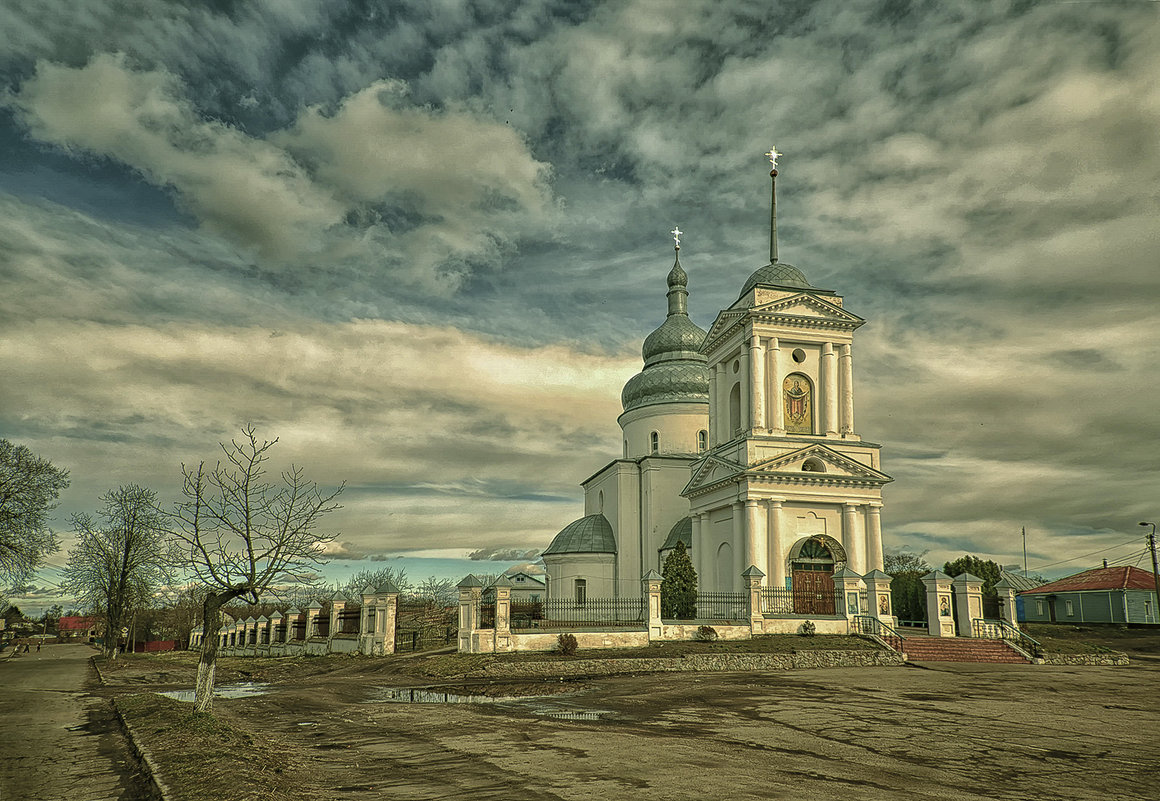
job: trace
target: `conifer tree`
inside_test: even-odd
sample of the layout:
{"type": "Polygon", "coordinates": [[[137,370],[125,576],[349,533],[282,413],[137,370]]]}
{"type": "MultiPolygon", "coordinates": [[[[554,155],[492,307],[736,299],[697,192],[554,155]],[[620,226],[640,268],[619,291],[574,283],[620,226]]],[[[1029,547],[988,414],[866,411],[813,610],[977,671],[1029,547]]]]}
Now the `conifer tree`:
{"type": "Polygon", "coordinates": [[[678,541],[677,546],[666,559],[662,571],[661,600],[661,617],[671,619],[693,619],[696,615],[697,576],[683,541],[678,541]]]}

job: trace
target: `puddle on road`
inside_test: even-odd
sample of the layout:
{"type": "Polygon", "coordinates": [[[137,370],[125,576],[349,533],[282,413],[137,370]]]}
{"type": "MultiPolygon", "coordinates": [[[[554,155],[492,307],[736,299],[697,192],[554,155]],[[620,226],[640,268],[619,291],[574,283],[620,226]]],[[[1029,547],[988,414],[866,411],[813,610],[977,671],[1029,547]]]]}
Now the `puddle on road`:
{"type": "MultiPolygon", "coordinates": [[[[242,682],[237,684],[221,685],[214,687],[214,697],[226,699],[248,697],[262,695],[269,692],[269,684],[260,682],[242,682]]],[[[156,694],[186,702],[193,702],[195,697],[195,691],[191,690],[158,691],[156,694]]]]}
{"type": "Polygon", "coordinates": [[[366,703],[445,704],[486,705],[507,711],[529,713],[533,715],[557,720],[586,721],[612,720],[619,717],[616,713],[606,710],[595,710],[581,709],[553,700],[554,696],[498,696],[464,695],[418,688],[377,688],[366,703]]]}

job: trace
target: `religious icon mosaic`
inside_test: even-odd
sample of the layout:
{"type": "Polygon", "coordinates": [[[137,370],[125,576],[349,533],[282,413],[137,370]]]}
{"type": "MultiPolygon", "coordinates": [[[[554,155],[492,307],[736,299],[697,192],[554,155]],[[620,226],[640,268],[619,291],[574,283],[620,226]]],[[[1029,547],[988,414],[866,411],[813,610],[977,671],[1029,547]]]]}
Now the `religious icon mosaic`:
{"type": "Polygon", "coordinates": [[[812,385],[807,377],[799,373],[794,373],[787,376],[783,382],[784,414],[785,430],[789,433],[800,433],[813,434],[812,385]]]}

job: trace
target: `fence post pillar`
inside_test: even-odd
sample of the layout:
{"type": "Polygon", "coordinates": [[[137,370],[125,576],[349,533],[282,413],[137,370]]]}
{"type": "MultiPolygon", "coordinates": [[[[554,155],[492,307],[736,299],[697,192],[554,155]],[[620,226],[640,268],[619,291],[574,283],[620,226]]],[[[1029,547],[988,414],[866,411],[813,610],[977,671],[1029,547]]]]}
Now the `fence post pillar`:
{"type": "Polygon", "coordinates": [[[379,626],[377,618],[379,613],[377,601],[373,587],[369,585],[361,589],[361,603],[359,625],[359,653],[369,656],[374,655],[375,629],[379,626]],[[374,621],[372,629],[371,614],[374,609],[374,621]]]}
{"type": "Polygon", "coordinates": [[[319,636],[319,628],[318,621],[320,617],[322,608],[321,603],[316,600],[311,603],[307,609],[305,639],[307,640],[319,636]]]}
{"type": "Polygon", "coordinates": [[[462,653],[469,653],[473,652],[472,646],[474,641],[473,634],[479,623],[480,607],[482,592],[482,582],[472,574],[468,574],[457,586],[459,593],[459,612],[458,651],[462,653]]]}
{"type": "Polygon", "coordinates": [[[1018,617],[1016,601],[1016,591],[1014,585],[1004,576],[995,586],[999,601],[999,617],[1014,627],[1018,628],[1018,617]]]}
{"type": "Polygon", "coordinates": [[[897,619],[893,613],[891,585],[892,577],[880,570],[874,569],[862,577],[867,589],[871,609],[867,613],[877,618],[881,622],[897,629],[897,619]]]}
{"type": "Polygon", "coordinates": [[[330,649],[330,644],[334,639],[336,634],[340,633],[342,629],[341,620],[341,616],[345,607],[346,599],[342,592],[338,591],[333,595],[331,599],[328,632],[328,652],[330,649]]]}
{"type": "Polygon", "coordinates": [[[507,576],[502,576],[492,585],[496,593],[496,616],[494,634],[494,648],[496,652],[512,651],[512,641],[510,629],[510,595],[513,584],[507,576]]]}
{"type": "Polygon", "coordinates": [[[750,565],[741,575],[748,594],[747,601],[749,621],[752,635],[764,633],[764,618],[761,594],[761,582],[766,574],[755,565],[750,565]]]}
{"type": "Polygon", "coordinates": [[[654,570],[650,569],[642,578],[642,592],[647,597],[648,627],[649,641],[663,639],[663,626],[661,618],[661,585],[664,578],[654,570]]]}
{"type": "Polygon", "coordinates": [[[396,625],[399,590],[393,584],[389,583],[379,588],[381,595],[376,611],[376,622],[379,629],[382,633],[381,643],[377,646],[380,653],[386,655],[395,653],[396,625]]]}
{"type": "MultiPolygon", "coordinates": [[[[302,615],[301,609],[292,606],[287,612],[287,627],[285,641],[288,643],[295,638],[298,623],[302,615]]],[[[306,633],[304,630],[304,640],[306,633]]]]}
{"type": "Polygon", "coordinates": [[[964,573],[954,578],[952,582],[959,636],[970,637],[975,637],[974,620],[982,620],[982,589],[983,580],[969,573],[964,573]]]}
{"type": "Polygon", "coordinates": [[[265,646],[268,653],[268,648],[270,644],[269,637],[269,620],[265,615],[261,615],[258,619],[256,624],[257,628],[256,641],[256,646],[261,647],[265,646]]]}
{"type": "Polygon", "coordinates": [[[835,587],[841,594],[841,608],[834,611],[840,614],[844,615],[849,623],[857,615],[862,613],[861,595],[866,586],[861,576],[847,566],[833,575],[835,587]]]}
{"type": "Polygon", "coordinates": [[[931,636],[942,637],[953,637],[955,632],[951,608],[952,579],[944,573],[936,570],[922,577],[922,581],[926,589],[928,632],[931,636]]]}

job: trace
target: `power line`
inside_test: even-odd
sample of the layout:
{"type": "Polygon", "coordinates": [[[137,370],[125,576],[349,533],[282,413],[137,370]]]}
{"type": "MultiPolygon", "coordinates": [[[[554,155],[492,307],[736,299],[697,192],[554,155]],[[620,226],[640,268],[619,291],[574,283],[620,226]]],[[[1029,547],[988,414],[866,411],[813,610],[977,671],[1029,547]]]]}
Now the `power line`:
{"type": "Polygon", "coordinates": [[[1087,554],[1079,555],[1060,561],[1039,566],[1030,570],[1038,571],[1045,568],[1067,563],[1073,561],[1107,552],[1123,546],[1138,542],[1138,538],[1134,538],[1117,545],[1104,548],[1098,550],[1087,554]]]}

